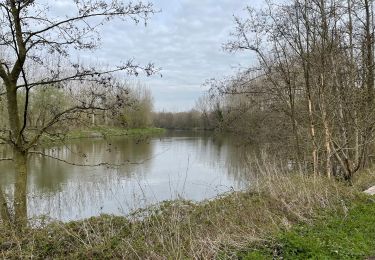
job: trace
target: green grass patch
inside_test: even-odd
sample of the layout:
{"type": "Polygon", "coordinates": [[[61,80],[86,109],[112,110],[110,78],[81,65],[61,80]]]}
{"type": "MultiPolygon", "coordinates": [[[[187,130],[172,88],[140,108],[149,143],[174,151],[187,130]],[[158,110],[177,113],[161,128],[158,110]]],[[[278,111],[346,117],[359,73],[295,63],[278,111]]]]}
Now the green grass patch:
{"type": "Polygon", "coordinates": [[[334,214],[331,212],[325,212],[315,221],[313,225],[298,225],[290,230],[282,232],[267,246],[263,246],[255,250],[238,255],[242,259],[340,259],[366,259],[367,257],[375,255],[375,198],[366,197],[360,200],[354,201],[347,214],[341,215],[334,214]]]}
{"type": "Polygon", "coordinates": [[[157,128],[151,128],[129,129],[117,127],[99,126],[85,128],[79,129],[75,129],[67,133],[59,135],[44,135],[41,139],[40,143],[45,144],[62,143],[68,140],[76,139],[91,138],[105,138],[115,136],[125,136],[139,138],[152,136],[159,135],[165,133],[165,129],[157,128]]]}
{"type": "Polygon", "coordinates": [[[95,126],[97,127],[93,127],[82,129],[73,130],[67,134],[67,138],[73,139],[82,138],[98,137],[123,136],[139,136],[155,135],[164,133],[165,130],[160,128],[148,128],[134,129],[130,129],[115,127],[99,126],[95,126]]]}

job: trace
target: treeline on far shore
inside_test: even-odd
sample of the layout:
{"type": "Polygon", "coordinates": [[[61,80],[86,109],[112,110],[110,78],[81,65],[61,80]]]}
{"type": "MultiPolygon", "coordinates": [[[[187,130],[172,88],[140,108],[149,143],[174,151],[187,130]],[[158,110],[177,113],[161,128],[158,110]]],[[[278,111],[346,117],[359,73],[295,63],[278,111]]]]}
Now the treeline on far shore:
{"type": "Polygon", "coordinates": [[[155,112],[152,114],[153,122],[153,126],[160,128],[176,130],[214,130],[218,126],[218,122],[214,115],[210,113],[211,114],[206,114],[199,111],[193,108],[192,110],[184,112],[155,112]]]}
{"type": "Polygon", "coordinates": [[[197,100],[195,106],[190,110],[181,112],[161,111],[152,113],[152,121],[154,127],[177,130],[211,130],[233,132],[229,118],[227,118],[228,110],[227,108],[223,106],[224,99],[216,95],[214,96],[209,92],[207,92],[197,100]]]}

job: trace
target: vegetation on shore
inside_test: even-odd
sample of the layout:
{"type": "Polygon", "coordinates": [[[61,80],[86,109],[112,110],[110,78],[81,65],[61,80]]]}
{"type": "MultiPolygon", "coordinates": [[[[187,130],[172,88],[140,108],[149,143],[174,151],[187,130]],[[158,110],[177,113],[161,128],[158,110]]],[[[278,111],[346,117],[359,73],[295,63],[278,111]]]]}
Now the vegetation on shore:
{"type": "Polygon", "coordinates": [[[364,198],[352,202],[345,215],[337,215],[333,212],[328,212],[319,217],[315,222],[313,226],[305,224],[298,225],[294,228],[280,232],[273,241],[265,244],[260,244],[258,248],[255,247],[248,252],[240,253],[238,258],[247,259],[320,259],[364,259],[367,257],[375,255],[375,198],[364,198]]]}
{"type": "Polygon", "coordinates": [[[59,143],[67,140],[89,138],[103,138],[117,136],[127,136],[131,137],[138,138],[163,134],[165,131],[165,129],[159,128],[138,128],[130,129],[118,127],[100,126],[95,126],[93,127],[75,129],[61,136],[57,135],[44,135],[41,141],[42,144],[59,143]]]}
{"type": "Polygon", "coordinates": [[[54,222],[35,228],[26,228],[21,235],[5,226],[1,226],[0,249],[3,258],[40,258],[109,259],[113,258],[144,259],[254,259],[279,257],[283,259],[317,257],[342,259],[349,258],[361,259],[375,253],[374,235],[375,221],[375,199],[362,193],[362,187],[374,184],[375,175],[369,173],[365,179],[356,180],[353,187],[324,177],[314,177],[303,174],[288,175],[280,173],[278,169],[269,167],[264,173],[259,182],[247,191],[233,193],[200,203],[185,201],[166,202],[150,208],[136,212],[126,217],[104,215],[80,221],[66,223],[54,222]]]}

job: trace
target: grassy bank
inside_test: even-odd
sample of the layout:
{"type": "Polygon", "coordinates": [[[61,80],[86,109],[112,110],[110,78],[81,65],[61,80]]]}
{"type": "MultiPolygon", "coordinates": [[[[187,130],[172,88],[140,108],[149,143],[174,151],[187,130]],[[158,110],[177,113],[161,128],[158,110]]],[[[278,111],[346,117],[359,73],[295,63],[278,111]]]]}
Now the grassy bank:
{"type": "Polygon", "coordinates": [[[375,256],[375,198],[364,198],[361,200],[356,200],[352,202],[346,214],[335,214],[332,212],[326,212],[314,221],[313,225],[299,224],[291,229],[280,232],[274,239],[263,244],[254,245],[252,248],[238,254],[238,258],[245,259],[329,259],[365,259],[371,256],[375,256]]]}
{"type": "Polygon", "coordinates": [[[150,128],[130,129],[115,127],[101,126],[97,126],[88,128],[74,130],[68,133],[67,138],[72,139],[84,138],[99,137],[122,136],[129,136],[140,137],[161,134],[166,130],[159,128],[150,128]]]}
{"type": "MultiPolygon", "coordinates": [[[[375,253],[375,207],[374,198],[364,195],[358,186],[351,187],[322,177],[314,178],[302,174],[290,175],[280,174],[277,169],[268,168],[259,182],[251,190],[234,193],[197,204],[187,201],[166,202],[148,209],[139,211],[125,218],[105,215],[81,221],[66,223],[55,222],[41,228],[29,229],[19,236],[9,228],[1,227],[0,249],[3,258],[32,258],[109,259],[114,258],[137,259],[270,259],[274,257],[286,259],[305,258],[326,259],[362,259],[375,253]]],[[[369,185],[374,175],[369,173],[365,180],[358,180],[359,186],[369,185]]]]}
{"type": "Polygon", "coordinates": [[[87,138],[104,138],[114,136],[127,136],[131,137],[140,138],[146,137],[163,134],[165,131],[165,129],[157,128],[151,128],[129,129],[117,127],[101,126],[96,126],[94,127],[90,127],[78,129],[75,129],[69,132],[59,136],[44,135],[41,141],[41,143],[45,144],[62,142],[67,140],[87,138]]]}

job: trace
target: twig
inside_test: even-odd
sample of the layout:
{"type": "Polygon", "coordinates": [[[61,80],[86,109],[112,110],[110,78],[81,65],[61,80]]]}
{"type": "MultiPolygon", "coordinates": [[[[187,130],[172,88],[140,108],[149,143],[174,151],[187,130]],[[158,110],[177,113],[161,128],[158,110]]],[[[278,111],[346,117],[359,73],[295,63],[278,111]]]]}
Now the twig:
{"type": "Polygon", "coordinates": [[[111,163],[105,162],[97,164],[83,164],[71,162],[51,155],[48,155],[42,152],[38,151],[30,151],[29,154],[33,154],[42,156],[56,160],[70,165],[81,167],[99,167],[103,166],[110,167],[119,167],[127,165],[139,165],[144,164],[144,163],[153,159],[161,154],[162,154],[169,150],[168,148],[160,153],[146,159],[142,161],[138,162],[132,162],[128,160],[122,163],[118,164],[111,163]]]}
{"type": "Polygon", "coordinates": [[[13,161],[13,158],[0,158],[0,161],[13,161]]]}
{"type": "Polygon", "coordinates": [[[68,161],[57,157],[40,152],[36,151],[31,151],[28,153],[38,155],[53,159],[70,165],[81,167],[99,167],[103,166],[112,167],[120,167],[129,164],[141,164],[144,162],[134,162],[126,161],[120,164],[116,164],[105,162],[97,164],[83,164],[71,162],[68,161]]]}

